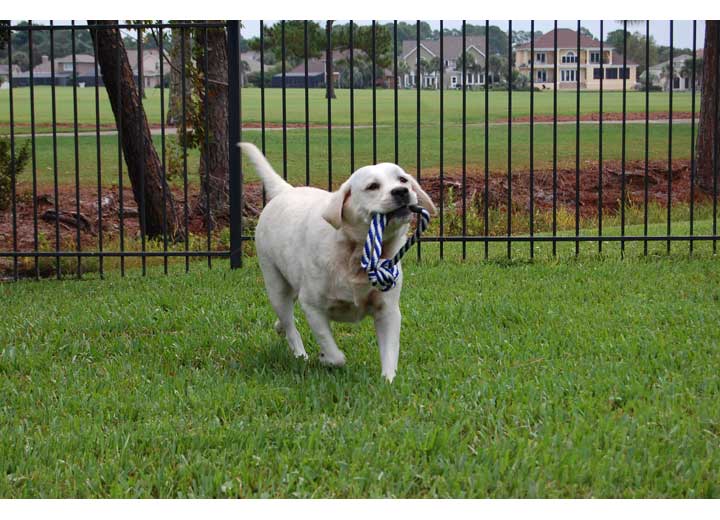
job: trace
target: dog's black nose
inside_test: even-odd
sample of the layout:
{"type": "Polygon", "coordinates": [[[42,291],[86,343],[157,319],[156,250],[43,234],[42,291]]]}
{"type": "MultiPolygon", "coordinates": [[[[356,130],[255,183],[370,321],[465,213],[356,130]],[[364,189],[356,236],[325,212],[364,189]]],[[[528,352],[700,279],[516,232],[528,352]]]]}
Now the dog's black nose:
{"type": "Polygon", "coordinates": [[[408,188],[404,187],[399,187],[391,190],[391,194],[396,201],[406,204],[409,202],[409,192],[408,188]]]}

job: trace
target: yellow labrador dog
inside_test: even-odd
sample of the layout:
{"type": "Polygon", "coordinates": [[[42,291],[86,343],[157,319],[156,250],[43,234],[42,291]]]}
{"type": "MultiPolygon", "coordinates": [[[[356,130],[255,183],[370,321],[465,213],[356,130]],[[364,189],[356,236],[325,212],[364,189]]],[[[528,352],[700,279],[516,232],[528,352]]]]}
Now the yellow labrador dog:
{"type": "Polygon", "coordinates": [[[333,338],[329,321],[357,322],[369,314],[373,317],[378,341],[383,376],[391,382],[395,377],[399,355],[401,318],[399,301],[402,284],[402,269],[396,287],[384,293],[371,286],[359,263],[373,214],[394,212],[384,232],[382,258],[391,258],[405,242],[411,216],[407,206],[418,204],[435,213],[435,205],[415,180],[396,164],[384,163],[360,168],[333,193],[310,187],[293,187],[278,175],[257,147],[249,143],[239,143],[242,149],[254,166],[263,183],[269,201],[260,216],[256,231],[256,248],[270,302],[278,317],[275,327],[279,333],[284,334],[295,357],[308,357],[294,322],[293,310],[295,299],[299,301],[321,350],[320,361],[331,366],[343,366],[347,360],[333,338]]]}

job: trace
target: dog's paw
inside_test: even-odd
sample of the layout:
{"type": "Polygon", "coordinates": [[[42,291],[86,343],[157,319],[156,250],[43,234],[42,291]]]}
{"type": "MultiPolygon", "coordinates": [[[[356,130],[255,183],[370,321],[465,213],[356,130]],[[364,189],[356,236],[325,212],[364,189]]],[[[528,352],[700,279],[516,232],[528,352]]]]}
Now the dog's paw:
{"type": "Polygon", "coordinates": [[[280,321],[281,320],[276,320],[274,324],[274,329],[278,334],[283,335],[284,335],[285,331],[280,321]]]}
{"type": "Polygon", "coordinates": [[[335,353],[329,354],[321,351],[319,358],[321,363],[326,366],[335,367],[343,367],[346,363],[346,356],[339,350],[335,353]]]}
{"type": "Polygon", "coordinates": [[[396,374],[395,371],[390,372],[384,371],[383,370],[382,377],[385,378],[388,383],[392,383],[394,379],[396,374]]]}

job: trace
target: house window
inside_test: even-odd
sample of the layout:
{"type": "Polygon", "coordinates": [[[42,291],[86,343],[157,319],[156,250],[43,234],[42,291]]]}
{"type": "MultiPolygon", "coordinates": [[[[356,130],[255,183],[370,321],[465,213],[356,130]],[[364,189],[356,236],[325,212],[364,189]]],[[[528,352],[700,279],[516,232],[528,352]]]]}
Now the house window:
{"type": "Polygon", "coordinates": [[[546,63],[546,54],[544,53],[536,53],[536,59],[535,57],[536,62],[541,63],[546,63]]]}
{"type": "Polygon", "coordinates": [[[593,79],[600,80],[598,79],[602,79],[602,72],[603,72],[601,68],[594,68],[593,71],[593,79]]]}
{"type": "Polygon", "coordinates": [[[451,85],[453,86],[457,85],[457,80],[459,79],[455,76],[451,76],[451,85]]]}
{"type": "Polygon", "coordinates": [[[540,70],[535,72],[537,77],[536,76],[537,81],[545,83],[546,81],[547,83],[547,74],[545,70],[540,70]]]}
{"type": "Polygon", "coordinates": [[[622,69],[624,68],[619,69],[619,75],[620,79],[624,79],[622,78],[628,79],[630,78],[629,73],[629,68],[625,67],[627,68],[622,69]]]}
{"type": "Polygon", "coordinates": [[[561,62],[564,63],[577,63],[577,57],[574,52],[570,51],[568,53],[561,58],[561,62]]]}
{"type": "Polygon", "coordinates": [[[606,70],[606,79],[618,79],[618,68],[609,68],[607,69],[606,70]]]}
{"type": "Polygon", "coordinates": [[[600,63],[600,53],[598,52],[590,52],[590,63],[600,63]]]}
{"type": "Polygon", "coordinates": [[[561,82],[575,82],[576,80],[576,70],[574,69],[562,69],[561,72],[561,82]]]}
{"type": "MultiPolygon", "coordinates": [[[[482,73],[479,76],[479,84],[484,85],[485,81],[485,75],[486,74],[482,73]]],[[[687,78],[686,81],[687,83],[687,78]]]]}
{"type": "Polygon", "coordinates": [[[63,63],[63,71],[68,72],[72,72],[73,70],[73,63],[71,62],[69,63],[63,63]]]}
{"type": "Polygon", "coordinates": [[[673,77],[673,88],[675,89],[679,89],[680,87],[680,79],[679,77],[675,77],[674,79],[673,77]]]}
{"type": "Polygon", "coordinates": [[[466,80],[467,84],[473,84],[473,75],[468,73],[466,76],[466,80]]]}

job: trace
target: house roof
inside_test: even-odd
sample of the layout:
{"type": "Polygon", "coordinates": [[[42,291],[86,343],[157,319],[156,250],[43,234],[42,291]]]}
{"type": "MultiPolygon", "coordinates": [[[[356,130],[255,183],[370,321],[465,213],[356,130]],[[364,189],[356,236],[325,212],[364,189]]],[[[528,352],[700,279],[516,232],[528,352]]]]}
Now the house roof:
{"type": "MultiPolygon", "coordinates": [[[[571,29],[561,28],[557,30],[557,47],[564,49],[577,49],[577,32],[571,29]]],[[[535,38],[534,45],[536,49],[554,49],[555,29],[535,38]]],[[[600,48],[600,41],[594,38],[581,34],[580,39],[580,48],[600,48]]],[[[532,43],[528,42],[522,44],[516,45],[516,49],[529,49],[532,43]]]]}
{"type": "MultiPolygon", "coordinates": [[[[454,59],[462,53],[462,36],[443,36],[443,56],[447,59],[454,59]]],[[[476,36],[466,36],[466,48],[474,47],[480,52],[484,54],[486,45],[484,37],[476,36]]],[[[428,39],[420,41],[420,45],[435,56],[440,56],[440,39],[435,40],[428,39]]],[[[403,59],[416,49],[417,44],[416,40],[404,40],[402,47],[402,54],[403,59]]]]}
{"type": "MultiPolygon", "coordinates": [[[[75,58],[75,62],[79,64],[84,63],[94,64],[94,56],[87,54],[77,54],[75,58]]],[[[68,55],[63,57],[56,60],[56,63],[73,63],[73,55],[68,55]]]]}
{"type": "MultiPolygon", "coordinates": [[[[319,57],[308,59],[308,74],[323,73],[325,72],[325,52],[319,57]]],[[[350,54],[349,50],[333,50],[333,61],[336,62],[343,60],[349,60],[350,54]]],[[[304,74],[305,70],[304,61],[286,73],[287,74],[304,74]]],[[[354,57],[365,56],[365,52],[359,49],[354,49],[353,53],[354,57]]]]}

